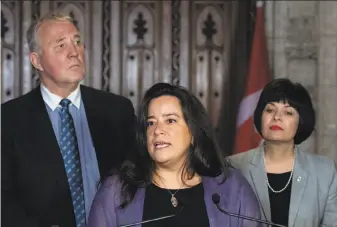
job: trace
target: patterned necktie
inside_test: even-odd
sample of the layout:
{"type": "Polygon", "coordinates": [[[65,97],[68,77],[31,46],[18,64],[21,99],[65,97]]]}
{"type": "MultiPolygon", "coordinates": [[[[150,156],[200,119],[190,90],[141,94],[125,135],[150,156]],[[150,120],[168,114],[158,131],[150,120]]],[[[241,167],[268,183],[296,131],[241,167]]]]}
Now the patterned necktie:
{"type": "Polygon", "coordinates": [[[83,187],[81,166],[76,133],[73,120],[71,115],[69,111],[69,106],[71,103],[71,101],[67,99],[62,99],[60,103],[62,107],[59,113],[61,120],[61,128],[60,147],[64,162],[66,172],[68,179],[69,186],[71,194],[74,211],[77,227],[85,227],[85,213],[84,192],[83,187]]]}

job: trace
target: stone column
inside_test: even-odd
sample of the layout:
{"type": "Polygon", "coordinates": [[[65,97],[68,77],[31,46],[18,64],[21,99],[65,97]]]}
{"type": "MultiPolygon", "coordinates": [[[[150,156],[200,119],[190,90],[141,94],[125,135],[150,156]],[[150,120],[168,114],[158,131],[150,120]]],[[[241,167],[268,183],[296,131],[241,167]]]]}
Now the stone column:
{"type": "Polygon", "coordinates": [[[318,27],[319,35],[318,82],[317,81],[318,93],[318,123],[317,127],[318,139],[318,148],[317,152],[332,158],[332,159],[337,160],[337,22],[337,2],[333,1],[319,1],[319,5],[318,9],[319,13],[318,27]]]}
{"type": "Polygon", "coordinates": [[[309,91],[313,101],[317,115],[317,121],[316,128],[310,138],[301,144],[302,148],[309,152],[323,154],[337,161],[337,70],[337,2],[329,1],[266,1],[266,23],[271,71],[273,78],[289,78],[294,81],[302,83],[309,91]]]}

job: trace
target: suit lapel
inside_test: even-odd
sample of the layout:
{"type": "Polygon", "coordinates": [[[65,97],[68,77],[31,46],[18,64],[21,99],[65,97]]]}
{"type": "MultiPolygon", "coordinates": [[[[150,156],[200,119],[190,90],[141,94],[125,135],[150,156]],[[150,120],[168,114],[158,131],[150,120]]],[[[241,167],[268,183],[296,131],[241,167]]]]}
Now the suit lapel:
{"type": "Polygon", "coordinates": [[[81,95],[84,105],[88,123],[91,135],[93,142],[94,147],[96,147],[98,145],[99,141],[99,124],[97,124],[100,119],[99,118],[97,114],[97,113],[99,110],[96,106],[92,96],[91,95],[88,91],[86,87],[81,85],[80,87],[81,89],[81,95]]]}
{"type": "MultiPolygon", "coordinates": [[[[33,97],[32,101],[33,109],[34,113],[32,114],[33,118],[28,124],[33,124],[29,127],[35,132],[27,135],[31,137],[32,144],[32,153],[34,153],[39,160],[37,165],[43,165],[44,174],[46,177],[45,179],[50,182],[50,185],[53,189],[58,190],[54,187],[56,182],[62,185],[66,185],[68,184],[66,175],[64,167],[64,163],[54,131],[44,102],[41,94],[40,87],[38,87],[33,91],[33,97]]],[[[45,187],[49,184],[44,182],[45,187]]]]}
{"type": "Polygon", "coordinates": [[[265,219],[270,221],[271,219],[271,214],[269,196],[268,189],[266,181],[266,173],[264,167],[262,156],[263,152],[261,148],[261,147],[255,151],[252,155],[250,173],[251,181],[253,184],[253,189],[255,192],[260,203],[261,211],[261,216],[262,214],[265,218],[265,219]]]}
{"type": "Polygon", "coordinates": [[[308,179],[307,172],[303,164],[301,163],[305,163],[304,156],[301,155],[301,152],[296,149],[295,163],[293,177],[292,181],[291,198],[289,210],[289,225],[290,227],[295,225],[295,223],[297,216],[303,197],[307,184],[307,177],[308,179]]]}
{"type": "Polygon", "coordinates": [[[204,199],[206,207],[210,227],[217,227],[222,225],[225,226],[229,225],[229,222],[228,216],[220,212],[212,200],[212,196],[215,192],[221,196],[221,201],[220,203],[223,207],[223,205],[228,203],[228,199],[227,190],[225,189],[224,188],[222,183],[224,174],[222,174],[214,178],[212,177],[202,177],[202,182],[204,189],[204,199]],[[225,223],[226,220],[228,223],[225,223]]]}
{"type": "MultiPolygon", "coordinates": [[[[145,197],[145,188],[139,188],[137,192],[133,201],[127,206],[123,209],[118,209],[116,210],[118,221],[118,226],[123,225],[136,223],[142,221],[143,209],[145,197]]],[[[135,225],[135,227],[139,227],[142,225],[135,225]]]]}

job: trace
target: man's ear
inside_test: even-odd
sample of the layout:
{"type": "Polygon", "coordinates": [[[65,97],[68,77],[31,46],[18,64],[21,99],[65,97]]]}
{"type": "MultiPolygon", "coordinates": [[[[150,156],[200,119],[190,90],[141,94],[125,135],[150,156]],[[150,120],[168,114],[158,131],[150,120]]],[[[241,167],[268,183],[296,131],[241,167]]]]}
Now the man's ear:
{"type": "Polygon", "coordinates": [[[36,52],[31,52],[29,55],[30,60],[32,64],[36,69],[40,71],[44,71],[42,66],[40,62],[40,57],[38,53],[36,52]]]}

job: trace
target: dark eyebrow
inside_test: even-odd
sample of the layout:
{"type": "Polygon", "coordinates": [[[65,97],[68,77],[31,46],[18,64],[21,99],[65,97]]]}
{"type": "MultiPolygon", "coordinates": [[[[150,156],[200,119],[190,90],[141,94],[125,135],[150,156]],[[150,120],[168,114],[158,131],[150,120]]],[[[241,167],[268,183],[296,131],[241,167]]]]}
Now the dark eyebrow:
{"type": "MultiPolygon", "coordinates": [[[[179,118],[181,117],[176,113],[166,113],[168,114],[164,114],[161,116],[168,118],[166,117],[175,116],[179,118]]],[[[152,119],[156,118],[152,115],[150,116],[148,116],[147,119],[152,119]]]]}
{"type": "Polygon", "coordinates": [[[168,114],[163,114],[164,118],[165,117],[175,116],[179,118],[181,117],[176,113],[166,113],[168,114]]]}

